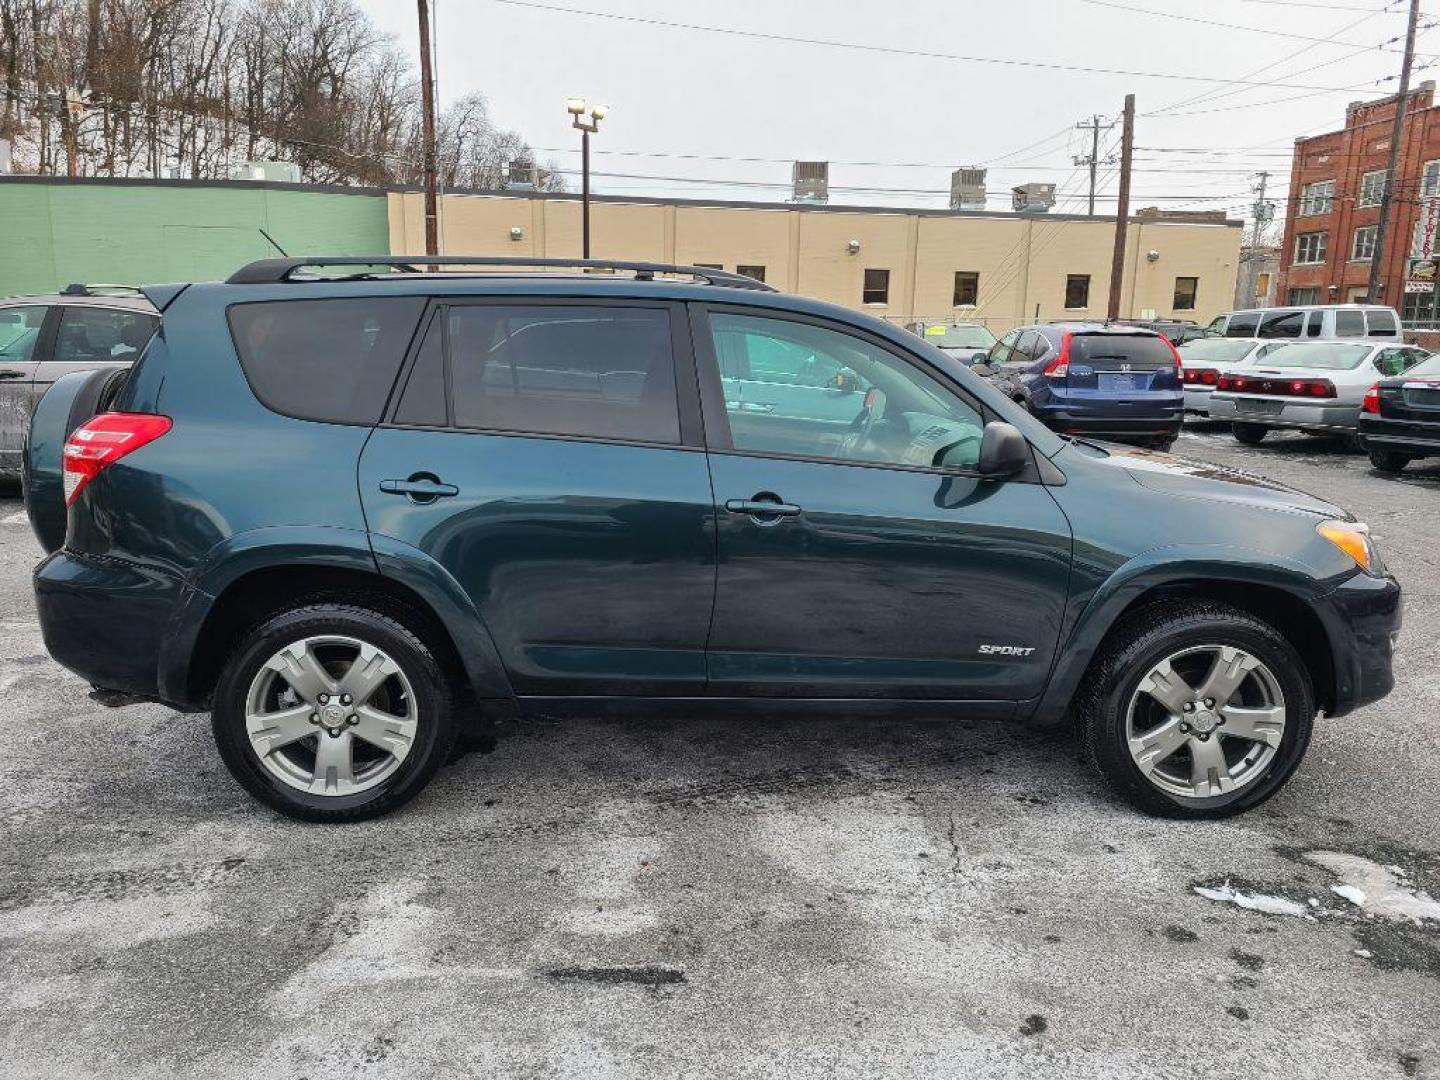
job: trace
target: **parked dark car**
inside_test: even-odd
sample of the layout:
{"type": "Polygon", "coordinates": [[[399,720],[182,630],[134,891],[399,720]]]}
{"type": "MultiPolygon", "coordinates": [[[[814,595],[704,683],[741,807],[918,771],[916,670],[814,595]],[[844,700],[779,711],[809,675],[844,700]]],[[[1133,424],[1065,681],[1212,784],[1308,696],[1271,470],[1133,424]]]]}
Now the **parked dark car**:
{"type": "Polygon", "coordinates": [[[1168,449],[1178,435],[1185,414],[1180,359],[1172,343],[1152,330],[1114,324],[1060,323],[1020,327],[1007,333],[992,349],[985,367],[1002,391],[1055,431],[1066,434],[1086,435],[1168,449]]]}
{"type": "Polygon", "coordinates": [[[158,314],[136,289],[123,286],[90,286],[75,284],[56,294],[0,298],[0,480],[19,480],[25,433],[34,405],[56,379],[71,372],[92,370],[102,364],[129,363],[138,356],[159,322],[158,314]]]}
{"type": "Polygon", "coordinates": [[[1378,381],[1364,395],[1358,419],[1358,434],[1361,445],[1376,468],[1384,472],[1399,473],[1413,460],[1440,455],[1440,355],[1435,355],[1414,366],[1401,376],[1378,381]]]}
{"type": "MultiPolygon", "coordinates": [[[[51,655],[98,687],[210,714],[222,760],[248,793],[292,817],[335,822],[379,815],[413,798],[448,758],[460,729],[527,712],[555,715],[663,709],[964,717],[1078,727],[1092,758],[1118,791],[1148,812],[1191,817],[1232,815],[1268,799],[1300,764],[1318,711],[1334,718],[1388,693],[1401,596],[1363,526],[1331,503],[1242,473],[1060,438],[988,382],[911,333],[851,310],[775,292],[751,279],[694,268],[599,262],[607,274],[536,273],[554,262],[447,258],[466,272],[426,274],[384,258],[266,259],[221,282],[149,289],[163,324],[134,369],[66,377],[40,402],[27,449],[28,488],[68,507],[67,529],[33,575],[39,619],[51,655]],[[800,352],[842,375],[846,410],[804,395],[772,399],[754,378],[735,396],[721,366],[800,352]],[[109,410],[69,428],[91,400],[109,410]]],[[[1062,331],[1077,340],[1146,361],[1154,335],[1062,331]]]]}
{"type": "Polygon", "coordinates": [[[1131,326],[1151,330],[1164,336],[1177,346],[1189,341],[1205,338],[1208,334],[1205,328],[1190,320],[1153,320],[1133,319],[1131,320],[1112,320],[1109,325],[1131,326]]]}

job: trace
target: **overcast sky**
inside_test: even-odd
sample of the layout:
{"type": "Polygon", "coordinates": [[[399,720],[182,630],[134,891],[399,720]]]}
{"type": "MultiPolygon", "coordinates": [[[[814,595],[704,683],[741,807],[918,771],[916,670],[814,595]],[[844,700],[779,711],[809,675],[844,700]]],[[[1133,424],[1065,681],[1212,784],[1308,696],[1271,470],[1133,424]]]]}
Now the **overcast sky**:
{"type": "MultiPolygon", "coordinates": [[[[952,167],[988,164],[992,194],[1028,180],[1060,184],[1063,209],[1082,211],[1088,178],[1071,157],[1089,150],[1089,135],[1073,127],[1096,113],[1117,120],[1127,91],[1138,97],[1134,206],[1223,207],[1243,216],[1256,170],[1271,170],[1270,193],[1283,203],[1293,137],[1342,126],[1346,102],[1395,92],[1400,50],[1405,21],[1405,0],[1206,0],[829,0],[432,0],[438,22],[438,81],[441,104],[479,89],[498,124],[514,128],[563,169],[579,169],[578,139],[563,108],[569,94],[606,103],[611,111],[592,147],[593,190],[601,193],[769,200],[786,198],[793,158],[830,160],[831,203],[945,206],[952,167]],[[761,38],[758,34],[846,43],[857,48],[761,38]],[[1066,66],[1133,73],[1061,70],[1066,66]]],[[[407,51],[417,48],[416,6],[413,0],[359,0],[407,51]]],[[[1102,165],[1099,212],[1114,212],[1115,166],[1102,165]]],[[[1419,38],[1420,66],[1440,47],[1440,31],[1424,31],[1419,38]]],[[[1118,154],[1119,126],[1101,139],[1118,154]]],[[[1008,209],[1008,198],[991,194],[991,209],[1008,209]]],[[[1420,24],[1433,21],[1428,0],[1420,24]]]]}

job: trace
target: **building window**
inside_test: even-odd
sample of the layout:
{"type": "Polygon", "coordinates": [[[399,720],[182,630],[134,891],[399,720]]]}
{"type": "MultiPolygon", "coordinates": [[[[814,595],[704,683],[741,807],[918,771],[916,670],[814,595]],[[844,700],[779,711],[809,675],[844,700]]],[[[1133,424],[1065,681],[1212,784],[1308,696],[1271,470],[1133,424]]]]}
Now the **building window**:
{"type": "Polygon", "coordinates": [[[1426,162],[1423,169],[1421,191],[1421,197],[1440,195],[1440,160],[1426,162]]]}
{"type": "Polygon", "coordinates": [[[1303,216],[1329,213],[1333,207],[1334,179],[1312,183],[1301,187],[1298,215],[1303,216]]]}
{"type": "Polygon", "coordinates": [[[1353,235],[1351,259],[1358,261],[1367,261],[1373,258],[1378,230],[1377,225],[1358,227],[1353,235]]]}
{"type": "Polygon", "coordinates": [[[1383,200],[1385,187],[1385,170],[1379,170],[1364,174],[1362,178],[1359,197],[1357,207],[1370,207],[1380,205],[1383,200]]]}
{"type": "Polygon", "coordinates": [[[1255,293],[1258,298],[1262,300],[1268,300],[1270,292],[1271,282],[1271,274],[1268,272],[1261,272],[1256,275],[1255,289],[1255,293]]]}
{"type": "Polygon", "coordinates": [[[1324,232],[1316,232],[1297,235],[1294,260],[1294,264],[1316,264],[1324,262],[1327,248],[1328,234],[1324,232]]]}
{"type": "Polygon", "coordinates": [[[978,272],[959,271],[954,274],[953,306],[959,307],[966,306],[975,306],[978,301],[978,272]]]}
{"type": "Polygon", "coordinates": [[[874,304],[883,305],[888,304],[890,270],[886,269],[865,269],[862,292],[862,303],[867,304],[874,304]]]}
{"type": "Polygon", "coordinates": [[[1306,288],[1292,288],[1289,292],[1289,304],[1297,306],[1314,305],[1320,303],[1320,291],[1318,287],[1308,287],[1306,288]]]}
{"type": "Polygon", "coordinates": [[[1195,310],[1198,287],[1198,277],[1176,277],[1173,301],[1173,310],[1195,310]]]}
{"type": "Polygon", "coordinates": [[[741,275],[749,277],[761,282],[766,280],[765,274],[766,269],[763,265],[736,265],[736,272],[741,275]]]}
{"type": "Polygon", "coordinates": [[[1407,327],[1421,326],[1430,327],[1437,325],[1436,298],[1434,291],[1424,293],[1406,294],[1403,301],[1402,322],[1407,327]]]}
{"type": "Polygon", "coordinates": [[[1066,281],[1064,305],[1066,309],[1087,309],[1089,304],[1090,275],[1085,275],[1068,275],[1066,281]]]}

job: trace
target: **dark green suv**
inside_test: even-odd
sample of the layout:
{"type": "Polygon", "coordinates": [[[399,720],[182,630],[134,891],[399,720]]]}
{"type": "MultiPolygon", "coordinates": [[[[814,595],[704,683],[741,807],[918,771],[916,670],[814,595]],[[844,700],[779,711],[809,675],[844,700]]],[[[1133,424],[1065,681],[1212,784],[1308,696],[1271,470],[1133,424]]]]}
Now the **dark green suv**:
{"type": "Polygon", "coordinates": [[[1005,723],[1076,723],[1095,761],[1121,794],[1149,812],[1200,817],[1237,813],[1271,796],[1301,762],[1317,711],[1335,717],[1388,693],[1401,598],[1362,525],[1328,502],[1246,475],[1149,452],[1063,439],[925,340],[866,316],[712,270],[644,264],[426,258],[446,273],[381,258],[264,260],[219,283],[148,288],[163,325],[133,370],[67,377],[39,405],[27,453],[29,507],[50,555],[34,573],[39,613],[51,654],[98,687],[211,714],[222,759],[250,794],[291,816],[334,822],[382,814],[415,796],[448,757],[462,728],[521,713],[720,709],[984,717],[1005,723]]]}

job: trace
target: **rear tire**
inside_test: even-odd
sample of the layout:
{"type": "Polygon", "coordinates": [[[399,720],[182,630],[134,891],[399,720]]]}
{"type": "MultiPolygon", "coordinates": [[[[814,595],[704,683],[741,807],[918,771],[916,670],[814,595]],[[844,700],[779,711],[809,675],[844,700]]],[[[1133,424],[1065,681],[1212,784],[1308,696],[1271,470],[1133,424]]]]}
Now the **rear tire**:
{"type": "Polygon", "coordinates": [[[456,736],[454,689],[442,666],[422,639],[399,620],[366,607],[321,602],[276,615],[247,633],[221,672],[214,694],[212,724],[219,754],[232,775],[251,796],[289,817],[305,821],[335,823],[372,819],[398,808],[419,793],[451,755],[456,736]]]}
{"type": "Polygon", "coordinates": [[[1263,426],[1251,423],[1235,422],[1231,424],[1231,431],[1234,438],[1242,444],[1252,446],[1260,444],[1268,433],[1268,429],[1263,426]]]}
{"type": "Polygon", "coordinates": [[[1141,811],[1158,816],[1199,819],[1228,817],[1249,810],[1273,796],[1300,765],[1311,737],[1315,707],[1309,673],[1298,653],[1273,626],[1227,603],[1197,601],[1160,603],[1137,611],[1112,631],[1091,665],[1076,700],[1076,718],[1089,758],[1118,793],[1141,811]],[[1244,670],[1232,693],[1222,689],[1225,699],[1207,707],[1204,696],[1214,673],[1244,670]],[[1174,701],[1174,710],[1149,693],[1147,687],[1174,701]],[[1169,673],[1156,681],[1157,668],[1169,673]]]}
{"type": "Polygon", "coordinates": [[[1387,473],[1400,474],[1413,458],[1395,451],[1386,450],[1372,447],[1367,450],[1369,459],[1373,467],[1378,470],[1387,473]]]}

